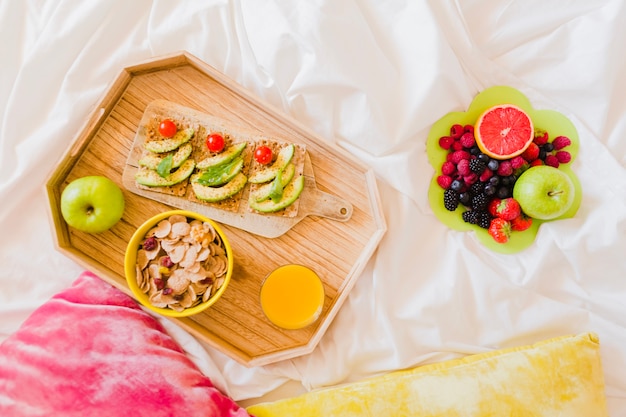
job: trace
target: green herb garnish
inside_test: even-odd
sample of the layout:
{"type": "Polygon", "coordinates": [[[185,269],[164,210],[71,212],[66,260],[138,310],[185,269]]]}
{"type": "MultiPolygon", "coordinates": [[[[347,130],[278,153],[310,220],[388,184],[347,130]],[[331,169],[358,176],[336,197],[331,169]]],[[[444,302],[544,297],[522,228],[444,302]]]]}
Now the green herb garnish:
{"type": "Polygon", "coordinates": [[[165,178],[170,175],[171,170],[173,161],[173,156],[174,155],[170,154],[164,158],[163,159],[158,165],[156,170],[160,177],[165,178]]]}

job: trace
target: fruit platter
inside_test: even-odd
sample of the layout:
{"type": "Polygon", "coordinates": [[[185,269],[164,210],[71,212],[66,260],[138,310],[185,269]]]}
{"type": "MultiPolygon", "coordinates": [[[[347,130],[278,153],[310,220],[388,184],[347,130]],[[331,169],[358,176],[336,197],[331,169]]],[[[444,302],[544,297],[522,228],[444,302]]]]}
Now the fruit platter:
{"type": "Polygon", "coordinates": [[[466,112],[451,112],[434,123],[427,137],[427,152],[429,161],[435,171],[429,187],[429,204],[438,219],[454,230],[470,232],[486,247],[497,252],[511,254],[524,250],[534,243],[542,223],[575,217],[582,199],[582,189],[572,167],[579,150],[579,140],[577,130],[568,118],[555,110],[535,109],[524,94],[509,86],[495,86],[478,93],[466,112]]]}

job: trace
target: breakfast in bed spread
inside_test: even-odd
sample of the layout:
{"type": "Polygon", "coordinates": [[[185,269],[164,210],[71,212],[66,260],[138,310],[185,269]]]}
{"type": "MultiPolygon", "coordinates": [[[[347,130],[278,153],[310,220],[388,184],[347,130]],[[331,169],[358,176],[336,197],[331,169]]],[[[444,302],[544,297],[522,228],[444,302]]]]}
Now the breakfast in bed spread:
{"type": "Polygon", "coordinates": [[[134,178],[138,188],[175,196],[193,202],[232,212],[238,212],[243,204],[247,212],[263,215],[269,214],[290,217],[297,215],[300,195],[304,188],[304,165],[306,149],[303,145],[238,133],[222,125],[210,125],[173,111],[171,115],[155,114],[144,120],[143,133],[144,139],[134,178]]]}

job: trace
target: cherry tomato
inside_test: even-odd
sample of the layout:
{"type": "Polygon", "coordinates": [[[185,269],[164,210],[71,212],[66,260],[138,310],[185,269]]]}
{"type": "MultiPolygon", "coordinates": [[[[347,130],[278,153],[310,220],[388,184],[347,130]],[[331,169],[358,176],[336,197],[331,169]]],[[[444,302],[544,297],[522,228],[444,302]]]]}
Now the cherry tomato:
{"type": "Polygon", "coordinates": [[[255,160],[259,163],[265,165],[271,162],[272,160],[272,151],[269,147],[265,146],[260,146],[256,148],[254,155],[255,160]]]}
{"type": "Polygon", "coordinates": [[[162,121],[161,122],[159,126],[159,133],[163,136],[167,138],[173,137],[175,135],[177,131],[177,127],[175,123],[171,120],[170,119],[166,119],[162,121]]]}
{"type": "Polygon", "coordinates": [[[206,145],[209,151],[214,152],[220,152],[224,149],[225,143],[223,136],[219,134],[215,133],[211,134],[209,134],[206,139],[206,145]]]}

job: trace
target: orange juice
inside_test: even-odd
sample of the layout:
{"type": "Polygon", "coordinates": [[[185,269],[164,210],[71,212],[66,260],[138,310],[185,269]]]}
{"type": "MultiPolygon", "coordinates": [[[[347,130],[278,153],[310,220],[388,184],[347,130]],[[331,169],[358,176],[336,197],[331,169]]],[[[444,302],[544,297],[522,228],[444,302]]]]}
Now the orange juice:
{"type": "Polygon", "coordinates": [[[284,265],[275,270],[267,276],[262,286],[260,296],[261,306],[268,319],[279,327],[290,329],[298,329],[311,324],[318,318],[322,310],[324,299],[324,292],[323,285],[318,275],[310,269],[301,265],[284,265]]]}

